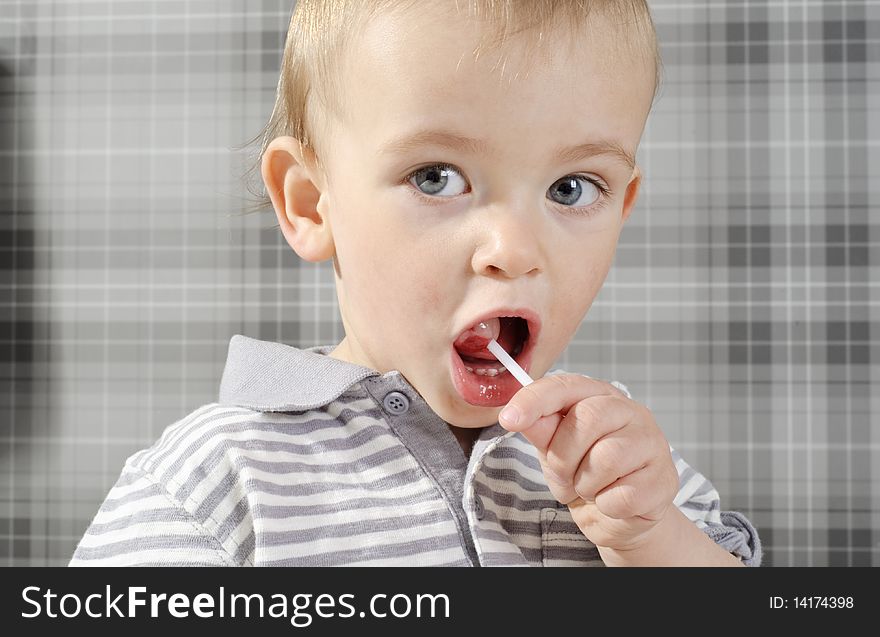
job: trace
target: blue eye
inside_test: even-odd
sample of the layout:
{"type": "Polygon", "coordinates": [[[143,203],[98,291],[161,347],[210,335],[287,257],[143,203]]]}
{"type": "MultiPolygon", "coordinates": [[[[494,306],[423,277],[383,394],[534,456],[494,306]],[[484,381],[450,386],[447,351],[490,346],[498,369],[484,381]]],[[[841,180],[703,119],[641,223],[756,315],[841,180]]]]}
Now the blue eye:
{"type": "MultiPolygon", "coordinates": [[[[416,188],[413,194],[429,200],[441,198],[453,198],[468,191],[469,185],[459,170],[450,164],[440,163],[426,165],[408,174],[405,181],[416,188]]],[[[607,199],[611,194],[610,190],[599,178],[585,175],[567,175],[554,183],[547,191],[547,198],[555,203],[575,209],[594,208],[591,214],[604,204],[603,198],[607,199]]],[[[586,214],[586,211],[578,211],[586,214]]]]}
{"type": "Polygon", "coordinates": [[[607,195],[608,191],[602,184],[592,178],[576,175],[570,175],[557,180],[548,191],[548,197],[555,202],[563,205],[577,207],[589,206],[597,202],[603,194],[607,195]]]}
{"type": "Polygon", "coordinates": [[[415,171],[408,176],[407,180],[421,192],[427,195],[445,197],[452,197],[466,192],[467,184],[459,172],[449,164],[436,164],[423,167],[415,171]],[[442,194],[448,185],[451,191],[442,194]]]}

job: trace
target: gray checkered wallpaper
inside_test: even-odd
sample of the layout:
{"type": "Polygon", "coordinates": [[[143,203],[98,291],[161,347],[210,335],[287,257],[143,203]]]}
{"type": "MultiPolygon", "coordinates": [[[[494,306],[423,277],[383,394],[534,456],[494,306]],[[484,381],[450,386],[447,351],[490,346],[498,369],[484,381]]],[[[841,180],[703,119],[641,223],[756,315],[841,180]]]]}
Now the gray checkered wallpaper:
{"type": "MultiPolygon", "coordinates": [[[[215,401],[229,338],[235,333],[304,347],[341,339],[331,265],[302,263],[283,241],[272,212],[242,215],[251,200],[241,178],[250,158],[235,148],[256,134],[271,112],[290,1],[0,1],[0,507],[0,558],[7,565],[64,565],[128,455],[152,443],[165,427],[204,403],[215,401]]],[[[558,366],[625,383],[654,413],[672,444],[719,488],[724,507],[744,511],[760,529],[769,565],[880,565],[879,403],[872,381],[880,373],[878,263],[880,174],[880,3],[873,1],[780,0],[680,2],[652,1],[665,61],[665,83],[639,154],[647,179],[636,211],[625,229],[609,280],[558,366]]]]}

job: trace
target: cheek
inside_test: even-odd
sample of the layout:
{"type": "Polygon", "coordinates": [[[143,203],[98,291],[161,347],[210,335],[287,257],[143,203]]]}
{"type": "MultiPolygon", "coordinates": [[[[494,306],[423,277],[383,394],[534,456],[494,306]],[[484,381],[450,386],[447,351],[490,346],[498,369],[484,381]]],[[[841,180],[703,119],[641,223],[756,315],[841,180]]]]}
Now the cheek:
{"type": "Polygon", "coordinates": [[[386,271],[389,275],[393,274],[395,283],[394,288],[398,291],[401,304],[400,311],[409,314],[415,312],[422,316],[429,316],[440,308],[444,297],[441,280],[438,276],[437,265],[430,259],[425,259],[426,249],[417,249],[403,250],[398,249],[393,253],[389,252],[385,258],[386,265],[391,267],[386,271]]]}
{"type": "Polygon", "coordinates": [[[433,310],[434,311],[442,307],[441,303],[443,299],[444,295],[435,277],[429,277],[416,293],[416,303],[420,311],[427,315],[433,310]]]}
{"type": "Polygon", "coordinates": [[[558,301],[577,315],[588,310],[603,284],[613,261],[615,243],[610,241],[596,242],[585,249],[581,249],[577,255],[573,254],[566,260],[568,264],[576,263],[577,267],[569,267],[565,269],[565,275],[560,279],[565,282],[558,287],[558,301]]]}
{"type": "Polygon", "coordinates": [[[367,288],[372,290],[371,294],[388,308],[392,308],[392,314],[389,318],[393,321],[397,318],[428,317],[435,315],[442,306],[444,298],[448,297],[444,290],[442,277],[438,276],[437,264],[430,259],[425,259],[426,250],[413,246],[410,241],[407,249],[401,248],[401,243],[392,241],[384,243],[374,242],[370,249],[365,250],[364,261],[369,261],[371,275],[361,282],[367,288]]]}

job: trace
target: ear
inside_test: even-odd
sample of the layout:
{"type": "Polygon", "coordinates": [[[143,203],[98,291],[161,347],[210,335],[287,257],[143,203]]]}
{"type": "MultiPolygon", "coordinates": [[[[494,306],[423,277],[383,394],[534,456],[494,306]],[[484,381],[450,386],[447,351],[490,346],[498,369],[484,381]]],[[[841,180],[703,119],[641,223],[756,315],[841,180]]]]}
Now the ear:
{"type": "Polygon", "coordinates": [[[640,168],[635,165],[631,179],[627,185],[624,200],[622,214],[622,221],[625,222],[630,215],[637,199],[642,177],[640,168]]]}
{"type": "Polygon", "coordinates": [[[315,173],[314,153],[302,147],[297,139],[286,135],[272,140],[264,152],[261,164],[262,177],[278,219],[281,231],[287,242],[302,259],[312,262],[324,261],[334,255],[335,247],[320,188],[315,182],[321,183],[315,173]]]}

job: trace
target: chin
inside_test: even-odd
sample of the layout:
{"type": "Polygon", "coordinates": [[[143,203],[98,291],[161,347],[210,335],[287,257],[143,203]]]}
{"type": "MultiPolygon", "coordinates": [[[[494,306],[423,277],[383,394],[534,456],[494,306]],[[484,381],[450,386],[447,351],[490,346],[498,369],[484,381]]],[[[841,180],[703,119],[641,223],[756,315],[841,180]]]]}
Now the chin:
{"type": "Polygon", "coordinates": [[[464,409],[458,409],[447,418],[440,414],[443,419],[449,424],[461,428],[483,428],[493,425],[497,422],[501,407],[478,407],[469,405],[464,409]]]}

